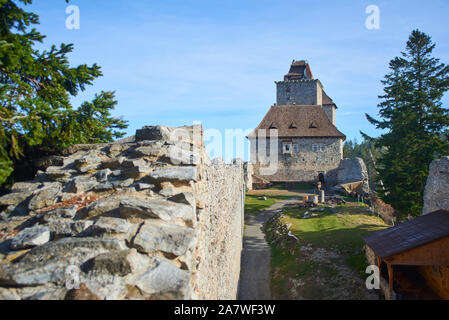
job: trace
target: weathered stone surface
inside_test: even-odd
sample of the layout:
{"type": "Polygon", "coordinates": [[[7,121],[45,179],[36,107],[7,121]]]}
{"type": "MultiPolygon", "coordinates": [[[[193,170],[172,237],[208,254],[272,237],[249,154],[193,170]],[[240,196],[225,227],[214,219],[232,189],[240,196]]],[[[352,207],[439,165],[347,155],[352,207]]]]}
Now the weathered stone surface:
{"type": "Polygon", "coordinates": [[[130,145],[125,143],[118,143],[116,142],[110,146],[108,150],[109,152],[109,156],[114,157],[126,151],[130,148],[130,145]]]}
{"type": "Polygon", "coordinates": [[[98,185],[98,181],[93,177],[83,176],[79,176],[75,178],[70,182],[65,190],[66,192],[75,193],[83,193],[92,189],[96,186],[98,185]]]}
{"type": "Polygon", "coordinates": [[[189,204],[189,205],[194,206],[196,205],[195,197],[194,197],[193,193],[189,192],[183,192],[169,198],[168,199],[169,201],[173,201],[173,202],[189,204]]]}
{"type": "Polygon", "coordinates": [[[249,162],[245,162],[244,167],[244,176],[245,186],[247,191],[251,191],[253,188],[253,180],[252,175],[253,177],[254,171],[253,164],[249,162]]]}
{"type": "Polygon", "coordinates": [[[80,237],[102,237],[124,239],[130,240],[134,235],[137,232],[138,226],[134,224],[130,223],[123,219],[110,217],[100,217],[97,221],[83,232],[78,235],[80,237]]]}
{"type": "Polygon", "coordinates": [[[76,218],[78,219],[95,217],[100,215],[107,214],[111,213],[117,210],[119,206],[120,200],[118,196],[108,196],[110,197],[102,198],[95,202],[84,208],[78,212],[76,218]]]}
{"type": "Polygon", "coordinates": [[[117,251],[126,249],[124,242],[112,239],[86,238],[65,238],[56,241],[50,242],[35,248],[20,258],[19,262],[4,266],[0,266],[0,285],[25,286],[34,286],[52,283],[63,286],[67,277],[66,272],[68,266],[79,266],[83,263],[99,254],[113,250],[117,251]]]}
{"type": "Polygon", "coordinates": [[[369,178],[367,170],[364,161],[360,158],[348,158],[342,160],[338,169],[337,178],[337,183],[341,185],[349,183],[359,182],[362,181],[363,183],[363,192],[369,194],[369,178]]]}
{"type": "Polygon", "coordinates": [[[139,147],[135,149],[135,155],[141,157],[145,156],[150,157],[156,157],[160,155],[161,153],[161,149],[162,143],[158,141],[151,142],[153,143],[143,146],[139,147]]]}
{"type": "Polygon", "coordinates": [[[439,210],[449,210],[449,157],[446,156],[434,161],[430,164],[428,177],[424,193],[423,215],[439,210]]]}
{"type": "Polygon", "coordinates": [[[29,207],[30,210],[37,210],[53,205],[56,201],[58,195],[61,191],[61,186],[58,182],[57,184],[51,184],[47,186],[36,191],[34,197],[30,200],[29,207]]]}
{"type": "Polygon", "coordinates": [[[151,189],[155,187],[153,184],[143,183],[138,183],[136,184],[136,188],[139,192],[140,191],[151,189]]]}
{"type": "Polygon", "coordinates": [[[148,178],[152,180],[159,181],[163,180],[164,181],[196,181],[198,177],[197,175],[197,171],[196,167],[170,167],[172,168],[161,169],[157,169],[148,174],[148,178]]]}
{"type": "Polygon", "coordinates": [[[23,300],[41,300],[52,301],[63,300],[67,292],[66,288],[53,285],[49,284],[50,285],[46,285],[35,287],[27,287],[16,290],[18,291],[23,300]]]}
{"type": "Polygon", "coordinates": [[[164,154],[164,158],[168,160],[171,163],[175,165],[198,165],[200,162],[200,154],[197,152],[190,151],[191,147],[189,143],[188,147],[183,147],[179,145],[171,145],[168,149],[164,154]]]}
{"type": "Polygon", "coordinates": [[[21,192],[16,192],[4,195],[5,196],[0,197],[0,205],[9,206],[17,206],[21,203],[28,199],[33,193],[32,191],[25,191],[21,192]]]}
{"type": "Polygon", "coordinates": [[[72,177],[70,176],[76,173],[76,171],[74,170],[67,169],[63,169],[60,167],[48,167],[45,172],[45,176],[47,180],[55,180],[66,179],[72,177]]]}
{"type": "Polygon", "coordinates": [[[50,238],[32,244],[33,248],[11,251],[12,237],[0,242],[0,297],[40,300],[79,299],[232,299],[236,297],[241,251],[244,183],[241,163],[236,161],[228,165],[222,161],[212,165],[201,140],[202,131],[197,132],[200,139],[196,141],[193,127],[157,129],[152,132],[168,140],[144,140],[135,142],[77,146],[66,152],[67,156],[57,163],[47,163],[32,181],[16,184],[11,194],[0,198],[1,214],[0,228],[3,235],[26,228],[48,228],[45,232],[50,238]],[[68,290],[66,285],[73,285],[73,274],[79,275],[80,289],[68,290]]]}
{"type": "Polygon", "coordinates": [[[187,227],[183,227],[159,221],[147,220],[140,229],[133,241],[133,244],[140,250],[147,253],[152,253],[158,251],[172,254],[176,256],[180,256],[185,254],[188,248],[190,248],[194,240],[194,230],[187,227]]]}
{"type": "Polygon", "coordinates": [[[139,176],[148,172],[152,169],[151,168],[145,160],[141,159],[137,160],[126,160],[122,163],[122,167],[123,167],[121,175],[124,177],[129,178],[138,178],[139,176]]]}
{"type": "Polygon", "coordinates": [[[96,173],[96,177],[99,182],[105,182],[107,181],[109,176],[112,172],[110,169],[105,169],[101,170],[96,173]]]}
{"type": "Polygon", "coordinates": [[[76,214],[77,210],[77,205],[74,205],[74,206],[62,208],[58,208],[38,214],[37,217],[41,222],[47,223],[55,219],[74,218],[76,214]]]}
{"type": "Polygon", "coordinates": [[[92,225],[93,225],[93,221],[74,221],[70,219],[65,219],[59,218],[61,219],[54,219],[49,222],[45,225],[50,231],[53,237],[59,238],[64,237],[74,236],[85,230],[92,225]]]}
{"type": "Polygon", "coordinates": [[[109,169],[113,170],[120,169],[124,160],[127,158],[123,157],[117,157],[107,160],[103,161],[100,166],[100,168],[105,169],[109,169]]]}
{"type": "Polygon", "coordinates": [[[50,239],[50,232],[48,228],[44,226],[37,225],[33,227],[29,228],[23,230],[19,233],[12,239],[11,246],[12,249],[15,250],[25,249],[35,247],[47,243],[50,239]]]}
{"type": "Polygon", "coordinates": [[[170,221],[176,219],[182,219],[188,221],[193,221],[195,216],[193,207],[188,205],[175,203],[166,200],[158,199],[144,199],[139,198],[123,197],[120,201],[119,212],[125,217],[137,215],[139,216],[151,218],[159,218],[166,221],[170,221]]]}
{"type": "Polygon", "coordinates": [[[99,192],[112,190],[116,188],[114,183],[108,182],[103,182],[105,183],[101,183],[94,187],[93,190],[99,192]]]}
{"type": "Polygon", "coordinates": [[[0,288],[0,300],[4,301],[5,300],[10,300],[8,301],[17,300],[21,300],[21,299],[20,295],[17,294],[16,289],[13,288],[9,289],[4,288],[0,288]]]}
{"type": "Polygon", "coordinates": [[[95,151],[91,151],[82,157],[74,161],[74,167],[79,171],[82,173],[86,173],[90,171],[98,169],[102,162],[103,158],[106,158],[104,154],[101,158],[100,154],[95,151]]]}
{"type": "Polygon", "coordinates": [[[146,126],[141,129],[136,131],[136,134],[135,138],[136,142],[150,140],[160,140],[158,141],[165,140],[170,140],[171,136],[172,129],[162,126],[146,126]]]}
{"type": "Polygon", "coordinates": [[[43,186],[43,185],[41,182],[37,181],[32,181],[30,182],[18,182],[13,185],[11,189],[11,190],[13,193],[18,192],[31,192],[35,191],[43,186]]]}
{"type": "Polygon", "coordinates": [[[189,276],[188,272],[180,269],[171,263],[166,261],[160,261],[156,266],[150,268],[137,279],[136,286],[147,295],[156,295],[155,298],[176,299],[186,299],[188,290],[189,276]]]}
{"type": "Polygon", "coordinates": [[[127,258],[129,254],[130,250],[124,250],[120,251],[114,251],[101,254],[91,259],[84,263],[81,268],[85,273],[92,272],[116,274],[120,276],[124,276],[132,272],[131,265],[127,258]]]}

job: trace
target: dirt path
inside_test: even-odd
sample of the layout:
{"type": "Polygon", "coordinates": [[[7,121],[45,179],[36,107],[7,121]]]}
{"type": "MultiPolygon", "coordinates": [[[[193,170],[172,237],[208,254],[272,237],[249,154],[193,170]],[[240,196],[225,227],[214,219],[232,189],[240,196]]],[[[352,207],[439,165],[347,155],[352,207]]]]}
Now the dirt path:
{"type": "Polygon", "coordinates": [[[249,213],[245,215],[245,232],[244,236],[239,289],[238,300],[271,300],[270,283],[270,248],[265,239],[264,228],[265,223],[273,216],[280,211],[286,206],[299,202],[299,197],[286,200],[281,200],[266,210],[256,215],[249,213]]]}

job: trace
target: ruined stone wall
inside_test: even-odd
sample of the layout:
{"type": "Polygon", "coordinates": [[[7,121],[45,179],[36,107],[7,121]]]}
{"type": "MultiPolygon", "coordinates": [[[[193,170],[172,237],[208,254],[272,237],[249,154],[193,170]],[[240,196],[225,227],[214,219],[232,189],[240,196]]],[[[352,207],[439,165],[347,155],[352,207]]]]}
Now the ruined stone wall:
{"type": "MultiPolygon", "coordinates": [[[[278,144],[278,169],[276,173],[271,175],[263,175],[261,169],[261,165],[258,163],[254,165],[255,174],[259,175],[271,181],[283,182],[290,181],[313,182],[318,180],[319,173],[325,174],[339,167],[340,162],[342,158],[342,143],[341,139],[329,138],[295,138],[291,139],[279,139],[278,144]],[[293,150],[291,154],[284,154],[282,144],[285,142],[290,142],[298,145],[298,153],[293,150]],[[313,145],[319,145],[319,150],[313,151],[313,145]]],[[[267,142],[267,155],[269,156],[270,145],[267,142]]]]}
{"type": "Polygon", "coordinates": [[[442,209],[445,210],[449,210],[449,157],[446,156],[432,162],[429,168],[429,173],[426,185],[424,194],[423,215],[442,209]]]}
{"type": "Polygon", "coordinates": [[[243,162],[239,161],[231,165],[225,165],[222,159],[214,159],[211,165],[204,167],[201,174],[205,177],[198,185],[198,194],[202,194],[199,207],[199,242],[195,253],[197,266],[197,272],[192,282],[193,290],[193,299],[235,299],[237,294],[242,246],[243,228],[244,197],[243,162]]]}
{"type": "Polygon", "coordinates": [[[301,80],[297,80],[283,81],[276,82],[277,88],[277,105],[322,105],[322,86],[319,80],[313,79],[305,79],[301,80]]]}
{"type": "Polygon", "coordinates": [[[244,165],[244,173],[245,187],[247,191],[251,191],[253,188],[253,181],[254,167],[252,163],[250,162],[245,162],[244,165]]]}
{"type": "Polygon", "coordinates": [[[66,150],[63,157],[53,157],[42,161],[45,171],[38,172],[34,181],[15,184],[11,193],[0,198],[0,299],[232,299],[236,297],[240,265],[240,254],[242,241],[244,190],[243,165],[240,161],[227,165],[220,161],[211,162],[202,142],[202,129],[197,126],[177,128],[146,127],[136,133],[136,137],[111,144],[74,146],[66,150]]]}

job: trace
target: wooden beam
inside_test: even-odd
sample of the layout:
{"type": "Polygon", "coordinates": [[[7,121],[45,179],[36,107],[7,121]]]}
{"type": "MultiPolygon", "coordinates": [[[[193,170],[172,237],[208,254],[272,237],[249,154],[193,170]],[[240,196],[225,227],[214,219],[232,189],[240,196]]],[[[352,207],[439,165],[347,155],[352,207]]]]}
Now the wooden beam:
{"type": "Polygon", "coordinates": [[[388,272],[389,278],[389,289],[390,295],[393,291],[394,277],[393,270],[393,266],[389,263],[387,263],[388,272]]]}
{"type": "Polygon", "coordinates": [[[379,269],[379,273],[381,270],[381,265],[382,261],[380,257],[377,256],[377,265],[379,269]]]}

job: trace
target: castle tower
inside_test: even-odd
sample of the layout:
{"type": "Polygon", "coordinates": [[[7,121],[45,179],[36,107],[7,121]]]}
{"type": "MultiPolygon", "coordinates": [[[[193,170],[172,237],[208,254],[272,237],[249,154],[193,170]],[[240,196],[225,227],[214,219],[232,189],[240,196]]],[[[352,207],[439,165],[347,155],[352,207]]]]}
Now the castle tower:
{"type": "Polygon", "coordinates": [[[308,62],[304,60],[298,61],[293,60],[291,67],[288,74],[284,76],[284,81],[275,82],[277,86],[277,105],[322,105],[322,85],[318,79],[314,79],[308,62]]]}
{"type": "Polygon", "coordinates": [[[277,87],[277,105],[321,105],[332,124],[335,125],[335,112],[337,107],[333,101],[326,94],[320,81],[314,78],[309,63],[305,60],[297,61],[293,60],[289,72],[284,76],[284,80],[275,82],[277,87]]]}
{"type": "Polygon", "coordinates": [[[320,81],[314,78],[309,65],[307,61],[292,61],[289,72],[284,77],[283,81],[275,82],[277,87],[277,104],[271,107],[258,126],[248,137],[251,142],[251,159],[254,165],[254,175],[258,181],[267,181],[272,183],[281,182],[315,182],[323,177],[328,181],[333,181],[335,173],[343,156],[343,142],[347,137],[335,127],[335,115],[336,105],[325,92],[320,81]],[[266,164],[275,158],[275,170],[265,171],[266,164]],[[271,138],[272,129],[276,129],[276,134],[271,138]],[[259,132],[265,132],[266,135],[259,136],[259,132]]]}

